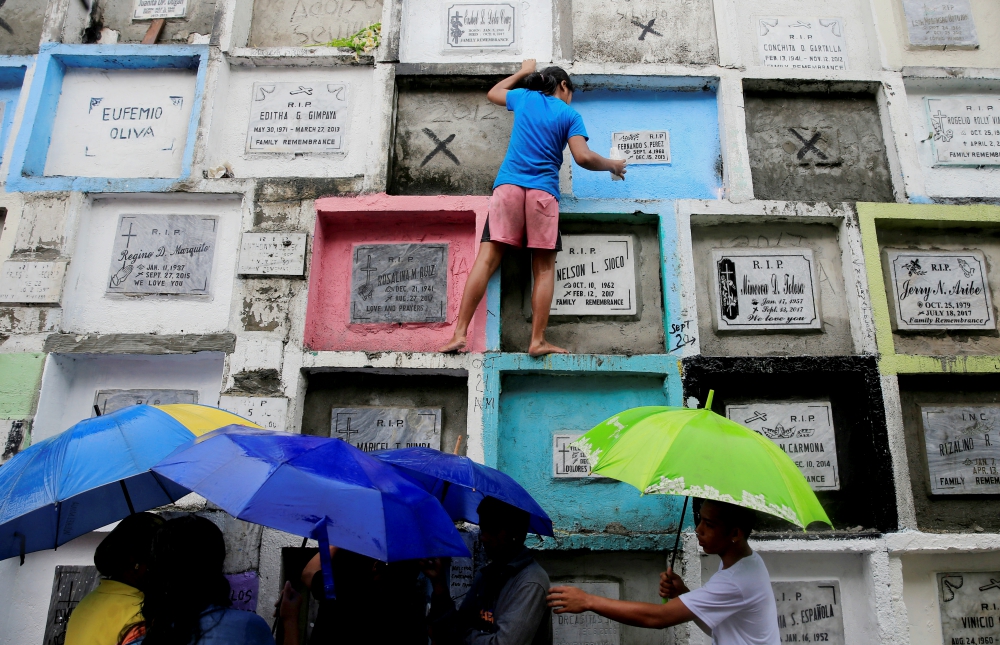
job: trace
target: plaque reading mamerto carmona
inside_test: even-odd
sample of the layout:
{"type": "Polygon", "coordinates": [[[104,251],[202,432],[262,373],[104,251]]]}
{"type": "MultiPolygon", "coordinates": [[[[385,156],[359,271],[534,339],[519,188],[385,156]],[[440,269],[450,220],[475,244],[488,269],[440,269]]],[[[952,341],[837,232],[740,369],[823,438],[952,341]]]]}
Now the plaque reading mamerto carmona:
{"type": "Polygon", "coordinates": [[[1000,432],[1000,407],[971,404],[921,406],[921,418],[923,427],[931,493],[937,495],[970,494],[1000,494],[1000,432]]]}
{"type": "Polygon", "coordinates": [[[940,572],[936,574],[937,587],[943,643],[958,645],[978,645],[982,643],[997,643],[1000,639],[1000,570],[989,572],[940,572]]]}
{"type": "Polygon", "coordinates": [[[331,437],[341,439],[366,452],[411,447],[425,447],[441,450],[441,408],[355,407],[357,408],[333,408],[331,412],[331,437]]]}
{"type": "Polygon", "coordinates": [[[811,249],[716,249],[712,250],[715,318],[717,330],[802,330],[821,329],[814,257],[811,249]]]}
{"type": "Polygon", "coordinates": [[[253,87],[250,119],[247,132],[246,151],[252,153],[346,153],[345,135],[347,129],[348,85],[342,82],[256,82],[253,87]]]}
{"type": "Polygon", "coordinates": [[[839,18],[773,16],[757,18],[757,37],[761,66],[806,69],[846,70],[848,66],[847,45],[843,20],[839,18]]]}
{"type": "Polygon", "coordinates": [[[352,252],[351,322],[359,324],[384,323],[415,323],[442,322],[446,321],[447,301],[448,244],[391,244],[355,245],[352,252]]]}
{"type": "Polygon", "coordinates": [[[911,46],[938,48],[948,47],[963,48],[976,48],[979,44],[970,0],[902,0],[907,27],[908,39],[911,46]]]}
{"type": "MultiPolygon", "coordinates": [[[[552,645],[621,645],[620,625],[618,622],[588,611],[578,614],[552,614],[552,645]]],[[[578,587],[587,593],[615,600],[620,599],[620,582],[591,582],[570,580],[554,582],[553,584],[568,584],[578,587]]]]}
{"type": "Polygon", "coordinates": [[[485,49],[502,49],[514,46],[517,40],[516,5],[511,3],[446,4],[446,38],[445,49],[449,50],[474,48],[485,49]]]}
{"type": "Polygon", "coordinates": [[[634,236],[584,235],[564,235],[563,240],[563,250],[558,253],[555,266],[556,279],[550,315],[593,315],[600,316],[635,315],[637,311],[634,236]]]}
{"type": "Polygon", "coordinates": [[[843,605],[838,580],[828,580],[826,581],[784,581],[771,583],[778,613],[778,624],[781,643],[828,643],[832,645],[845,645],[845,636],[842,611],[843,605]]]}
{"type": "Polygon", "coordinates": [[[217,236],[218,218],[213,216],[191,215],[121,215],[115,236],[106,292],[131,295],[148,294],[176,294],[207,295],[210,291],[210,282],[217,236]]]}
{"type": "Polygon", "coordinates": [[[960,96],[925,99],[929,134],[934,154],[933,166],[993,166],[1000,165],[1000,97],[981,96],[960,96]]]}
{"type": "Polygon", "coordinates": [[[996,330],[996,322],[987,278],[984,254],[980,250],[954,251],[923,251],[886,249],[897,326],[898,330],[949,329],[996,330]]]}

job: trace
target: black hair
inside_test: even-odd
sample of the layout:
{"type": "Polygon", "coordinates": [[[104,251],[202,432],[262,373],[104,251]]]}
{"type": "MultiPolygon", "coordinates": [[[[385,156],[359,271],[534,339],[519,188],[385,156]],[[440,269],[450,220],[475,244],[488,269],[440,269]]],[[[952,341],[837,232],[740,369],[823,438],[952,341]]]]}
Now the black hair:
{"type": "Polygon", "coordinates": [[[508,531],[510,535],[523,538],[527,533],[530,522],[530,515],[525,511],[492,497],[486,496],[479,505],[477,511],[480,516],[486,514],[490,520],[508,531]]]}
{"type": "Polygon", "coordinates": [[[708,501],[721,511],[721,520],[727,528],[741,530],[744,534],[744,538],[749,538],[756,525],[757,518],[755,510],[733,504],[712,499],[696,499],[694,505],[695,513],[699,513],[701,506],[708,501]]]}
{"type": "Polygon", "coordinates": [[[540,71],[533,72],[524,78],[522,82],[524,87],[529,90],[537,91],[549,95],[553,95],[562,83],[565,82],[568,90],[573,93],[574,89],[573,83],[567,72],[558,66],[551,66],[540,71]]]}
{"type": "Polygon", "coordinates": [[[118,524],[98,546],[94,555],[94,563],[101,575],[114,579],[120,578],[137,566],[149,563],[151,547],[155,533],[166,522],[160,517],[152,513],[144,512],[131,515],[121,520],[118,524]]]}

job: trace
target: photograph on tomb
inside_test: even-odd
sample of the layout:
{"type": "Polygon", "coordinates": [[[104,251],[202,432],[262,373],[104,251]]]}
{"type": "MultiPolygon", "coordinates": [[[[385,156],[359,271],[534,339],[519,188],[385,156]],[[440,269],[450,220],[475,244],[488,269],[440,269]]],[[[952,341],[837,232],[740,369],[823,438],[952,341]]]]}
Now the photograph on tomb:
{"type": "Polygon", "coordinates": [[[490,49],[495,50],[516,48],[520,33],[518,4],[511,2],[475,3],[463,3],[445,2],[442,6],[445,23],[444,51],[462,51],[470,49],[490,49]]]}
{"type": "Polygon", "coordinates": [[[987,263],[981,250],[949,251],[919,251],[889,248],[884,250],[890,275],[896,328],[901,331],[928,330],[996,330],[996,322],[986,272],[987,263]]]}
{"type": "Polygon", "coordinates": [[[838,580],[808,581],[773,581],[771,585],[774,593],[778,614],[778,624],[781,643],[830,643],[830,645],[845,645],[845,634],[843,618],[843,604],[838,580]]]}
{"type": "Polygon", "coordinates": [[[355,408],[333,408],[331,412],[331,424],[330,437],[341,439],[366,452],[411,447],[424,447],[441,450],[442,416],[442,408],[353,407],[355,408]]]}
{"type": "Polygon", "coordinates": [[[958,404],[954,405],[919,405],[923,430],[931,495],[995,495],[1000,493],[1000,437],[1000,407],[974,404],[958,404]]]}
{"type": "Polygon", "coordinates": [[[347,122],[349,118],[349,85],[344,82],[254,82],[246,140],[246,153],[346,153],[347,122]]]}
{"type": "Polygon", "coordinates": [[[358,324],[414,323],[446,322],[448,299],[448,262],[449,244],[373,244],[375,245],[353,245],[350,301],[351,305],[351,323],[358,324]]]}
{"type": "Polygon", "coordinates": [[[712,249],[714,272],[714,311],[717,330],[821,330],[822,326],[816,289],[816,272],[813,251],[809,249],[759,249],[732,248],[728,249],[712,249]]]}
{"type": "Polygon", "coordinates": [[[979,48],[979,43],[970,0],[901,0],[906,23],[908,40],[911,47],[943,48],[947,47],[958,48],[979,48]]]}
{"type": "Polygon", "coordinates": [[[330,2],[311,0],[253,0],[253,5],[248,47],[303,47],[327,43],[335,39],[350,37],[364,29],[382,20],[383,0],[345,0],[330,2]]]}
{"type": "Polygon", "coordinates": [[[13,260],[6,260],[0,268],[0,303],[23,303],[54,304],[59,303],[62,292],[63,280],[67,265],[66,261],[38,262],[24,262],[13,260]]]}
{"type": "Polygon", "coordinates": [[[986,95],[971,96],[931,97],[925,98],[928,127],[927,137],[930,138],[934,154],[933,166],[1000,166],[1000,98],[986,95]]]}
{"type": "Polygon", "coordinates": [[[845,70],[849,68],[844,20],[836,17],[808,17],[769,16],[757,18],[757,40],[761,65],[769,67],[802,69],[845,70]]]}
{"type": "Polygon", "coordinates": [[[593,475],[589,461],[583,451],[573,444],[583,433],[575,433],[557,432],[552,437],[552,477],[558,479],[580,479],[585,478],[608,479],[599,475],[593,475]]]}
{"type": "Polygon", "coordinates": [[[936,579],[943,644],[965,644],[996,643],[1000,637],[1000,622],[996,617],[1000,609],[1000,571],[978,572],[936,572],[936,579]]]}
{"type": "Polygon", "coordinates": [[[307,238],[307,234],[294,232],[280,233],[268,233],[244,232],[242,236],[239,256],[238,275],[261,275],[300,276],[304,275],[304,266],[307,238]]]}
{"type": "Polygon", "coordinates": [[[286,418],[288,403],[288,399],[281,397],[268,397],[234,396],[225,395],[220,397],[219,408],[230,412],[253,422],[267,430],[280,431],[286,431],[286,418]]]}
{"type": "Polygon", "coordinates": [[[94,405],[96,409],[92,412],[92,416],[97,416],[98,409],[101,416],[135,405],[161,405],[183,403],[194,404],[198,403],[198,390],[146,389],[105,389],[96,391],[94,399],[94,405]]]}
{"type": "Polygon", "coordinates": [[[785,402],[759,402],[743,404],[726,405],[725,411],[727,418],[747,427],[775,443],[793,460],[813,490],[840,490],[836,442],[830,401],[789,401],[785,402]]]}
{"type": "Polygon", "coordinates": [[[219,218],[215,216],[142,214],[138,215],[120,215],[105,293],[130,295],[160,294],[209,295],[219,218]]]}
{"type": "Polygon", "coordinates": [[[669,132],[664,130],[652,131],[645,131],[624,131],[612,133],[612,143],[609,158],[614,159],[625,159],[629,165],[671,164],[669,132]]]}
{"type": "MultiPolygon", "coordinates": [[[[568,613],[560,614],[552,614],[552,645],[621,645],[621,626],[618,622],[592,612],[588,611],[577,614],[568,613]]],[[[619,601],[621,594],[621,583],[609,581],[583,581],[572,579],[570,580],[552,580],[553,585],[571,585],[579,588],[587,593],[619,601]]]]}
{"type": "Polygon", "coordinates": [[[62,645],[65,641],[67,628],[70,616],[75,608],[85,596],[98,587],[101,581],[101,576],[95,566],[56,565],[46,619],[43,640],[44,645],[62,645]]]}
{"type": "MultiPolygon", "coordinates": [[[[557,254],[555,267],[556,277],[550,315],[566,315],[609,316],[635,315],[637,311],[635,239],[631,235],[580,235],[568,234],[562,236],[563,250],[557,254]]],[[[526,304],[530,312],[530,299],[526,304]]]]}
{"type": "Polygon", "coordinates": [[[184,18],[187,14],[187,5],[190,0],[134,0],[133,20],[146,20],[176,18],[184,18]]]}

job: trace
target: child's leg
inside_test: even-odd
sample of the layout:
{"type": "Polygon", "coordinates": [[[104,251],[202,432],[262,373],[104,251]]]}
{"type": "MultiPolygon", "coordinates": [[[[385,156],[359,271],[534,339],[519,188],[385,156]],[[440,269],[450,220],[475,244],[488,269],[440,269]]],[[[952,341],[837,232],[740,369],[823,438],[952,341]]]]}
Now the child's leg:
{"type": "Polygon", "coordinates": [[[455,330],[452,339],[438,351],[446,353],[460,351],[465,348],[468,327],[475,312],[486,291],[487,285],[490,278],[499,266],[505,250],[505,244],[489,241],[481,243],[480,249],[466,283],[460,307],[455,330]]]}
{"type": "Polygon", "coordinates": [[[532,356],[538,356],[555,353],[569,353],[566,349],[555,346],[545,340],[544,335],[547,326],[554,288],[555,264],[557,254],[556,250],[532,249],[532,269],[534,281],[532,293],[532,333],[528,353],[532,356]]]}

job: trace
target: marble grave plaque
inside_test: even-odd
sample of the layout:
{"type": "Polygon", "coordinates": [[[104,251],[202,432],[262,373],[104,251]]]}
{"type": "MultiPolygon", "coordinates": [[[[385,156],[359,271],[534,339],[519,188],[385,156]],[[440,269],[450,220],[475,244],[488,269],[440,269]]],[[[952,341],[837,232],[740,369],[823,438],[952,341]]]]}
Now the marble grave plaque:
{"type": "Polygon", "coordinates": [[[613,132],[610,154],[610,159],[626,159],[629,165],[671,164],[669,131],[647,131],[629,131],[613,132]]]}
{"type": "Polygon", "coordinates": [[[82,599],[100,584],[101,578],[96,566],[55,565],[52,589],[46,619],[42,645],[63,645],[66,638],[66,630],[70,616],[82,599]]]}
{"type": "Polygon", "coordinates": [[[483,569],[488,563],[481,540],[478,526],[471,524],[465,524],[464,528],[459,528],[459,533],[473,557],[452,557],[449,573],[449,590],[456,607],[459,607],[470,589],[477,573],[483,569]]]}
{"type": "Polygon", "coordinates": [[[358,408],[333,408],[331,414],[331,437],[347,441],[356,447],[366,452],[409,447],[428,447],[439,451],[441,447],[441,408],[356,407],[358,408]]]}
{"type": "Polygon", "coordinates": [[[230,590],[231,608],[255,613],[259,594],[259,579],[256,571],[250,571],[225,575],[226,578],[230,585],[230,590]]]}
{"type": "Polygon", "coordinates": [[[726,416],[768,438],[781,448],[795,463],[810,484],[812,490],[840,490],[835,436],[830,402],[826,401],[791,401],[787,402],[766,402],[730,405],[726,405],[726,416]]]}
{"type": "Polygon", "coordinates": [[[353,248],[351,296],[351,323],[411,323],[442,322],[446,320],[448,293],[448,243],[433,244],[391,244],[357,245],[353,248]]]}
{"type": "Polygon", "coordinates": [[[94,403],[100,410],[102,416],[130,406],[143,404],[150,405],[162,405],[180,403],[198,404],[198,390],[149,389],[109,389],[96,391],[94,403]]]}
{"type": "Polygon", "coordinates": [[[977,48],[979,44],[972,12],[970,0],[901,0],[907,25],[908,40],[912,47],[934,47],[977,48]]]}
{"type": "Polygon", "coordinates": [[[1000,637],[1000,572],[940,572],[936,574],[940,615],[943,643],[950,645],[978,645],[982,643],[996,643],[1000,637]]]}
{"type": "Polygon", "coordinates": [[[175,18],[182,18],[186,16],[187,12],[187,4],[188,0],[135,0],[133,16],[133,20],[145,20],[175,18]]]}
{"type": "Polygon", "coordinates": [[[552,477],[559,479],[574,479],[591,477],[604,479],[603,477],[591,474],[591,467],[583,451],[572,445],[583,433],[555,433],[552,438],[552,477]]]}
{"type": "Polygon", "coordinates": [[[250,28],[248,47],[281,47],[285,46],[302,47],[328,42],[334,39],[350,37],[359,31],[381,20],[383,5],[382,0],[342,0],[323,2],[316,0],[258,0],[252,3],[253,13],[250,28]]]}
{"type": "Polygon", "coordinates": [[[633,236],[587,235],[563,235],[563,251],[558,253],[556,260],[556,281],[550,315],[585,315],[608,316],[633,315],[637,313],[635,254],[634,249],[635,241],[633,236]]]}
{"type": "Polygon", "coordinates": [[[59,304],[66,266],[66,261],[38,262],[24,262],[9,260],[4,262],[0,271],[0,303],[20,303],[59,304]]]}
{"type": "Polygon", "coordinates": [[[986,266],[984,255],[980,250],[954,251],[923,251],[886,249],[891,281],[897,330],[946,329],[963,329],[990,330],[997,329],[990,292],[985,272],[986,266]]]}
{"type": "Polygon", "coordinates": [[[843,19],[831,18],[773,16],[757,18],[757,38],[760,60],[762,66],[803,69],[848,70],[848,54],[843,19]]]}
{"type": "Polygon", "coordinates": [[[307,233],[255,233],[247,232],[242,235],[240,252],[238,273],[244,275],[265,275],[302,276],[304,272],[304,264],[307,233]]]}
{"type": "Polygon", "coordinates": [[[988,96],[957,96],[942,98],[925,98],[930,137],[932,142],[934,166],[1000,166],[1000,98],[988,96]]]}
{"type": "Polygon", "coordinates": [[[233,396],[220,396],[219,408],[240,416],[268,430],[285,431],[285,423],[288,403],[288,399],[281,397],[255,397],[233,396]]]}
{"type": "Polygon", "coordinates": [[[822,321],[819,312],[815,262],[812,249],[731,249],[712,249],[715,317],[717,330],[800,330],[821,329],[822,321]]]}
{"type": "Polygon", "coordinates": [[[207,295],[210,291],[210,280],[216,243],[218,217],[197,215],[121,215],[115,238],[106,292],[132,295],[143,294],[178,294],[207,295]]]}
{"type": "Polygon", "coordinates": [[[343,82],[255,82],[254,86],[246,144],[246,153],[345,153],[348,115],[348,84],[343,82]]]}
{"type": "Polygon", "coordinates": [[[937,495],[972,494],[1000,494],[1000,433],[994,434],[1000,427],[1000,407],[971,404],[920,406],[931,489],[931,493],[937,495]]]}
{"type": "Polygon", "coordinates": [[[825,581],[784,581],[771,583],[775,597],[778,614],[778,624],[781,643],[828,643],[832,645],[845,645],[845,636],[843,620],[843,605],[839,587],[839,581],[835,580],[825,581]]]}
{"type": "MultiPolygon", "coordinates": [[[[589,611],[578,614],[552,614],[553,645],[621,645],[620,623],[589,611]]],[[[569,580],[567,581],[553,581],[553,585],[569,584],[581,588],[584,592],[612,599],[620,599],[620,584],[616,582],[583,582],[569,580]]]]}
{"type": "Polygon", "coordinates": [[[506,49],[516,45],[518,34],[516,3],[477,3],[473,4],[445,4],[446,27],[445,32],[445,50],[484,49],[506,49]]]}

